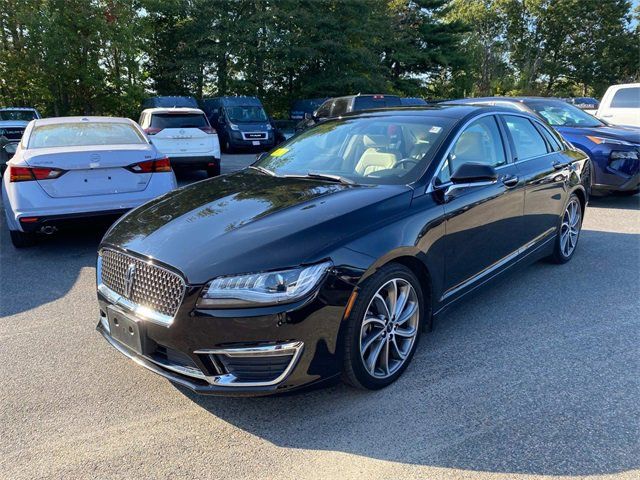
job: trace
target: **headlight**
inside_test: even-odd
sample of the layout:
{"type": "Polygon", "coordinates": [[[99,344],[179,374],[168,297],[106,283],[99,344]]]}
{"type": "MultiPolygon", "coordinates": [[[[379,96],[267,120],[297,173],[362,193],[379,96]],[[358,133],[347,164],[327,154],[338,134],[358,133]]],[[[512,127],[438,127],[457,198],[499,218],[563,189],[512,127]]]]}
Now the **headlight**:
{"type": "Polygon", "coordinates": [[[319,283],[332,263],[327,261],[316,265],[277,271],[221,277],[214,279],[205,286],[197,307],[214,308],[260,306],[289,303],[299,300],[311,292],[319,283]]]}
{"type": "Polygon", "coordinates": [[[634,160],[638,159],[638,152],[630,150],[631,151],[624,151],[616,150],[611,152],[610,156],[611,160],[623,160],[630,159],[634,160]]]}
{"type": "Polygon", "coordinates": [[[588,139],[597,144],[601,144],[603,143],[617,145],[633,146],[633,144],[627,141],[608,138],[593,136],[587,136],[588,139]]]}
{"type": "Polygon", "coordinates": [[[234,124],[230,122],[229,125],[229,126],[231,130],[238,131],[239,129],[238,125],[234,124]]]}
{"type": "Polygon", "coordinates": [[[273,129],[272,125],[271,124],[267,124],[266,126],[266,130],[269,131],[273,129]]]}

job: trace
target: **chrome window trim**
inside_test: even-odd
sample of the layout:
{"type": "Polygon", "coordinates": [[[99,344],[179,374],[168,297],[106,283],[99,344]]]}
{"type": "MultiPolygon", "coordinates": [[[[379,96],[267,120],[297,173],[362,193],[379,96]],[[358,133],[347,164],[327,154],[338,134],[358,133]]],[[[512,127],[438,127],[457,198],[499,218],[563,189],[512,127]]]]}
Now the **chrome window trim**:
{"type": "Polygon", "coordinates": [[[123,308],[136,317],[143,320],[147,320],[162,326],[170,327],[174,320],[180,307],[183,302],[187,287],[186,283],[183,276],[148,259],[140,258],[118,250],[107,248],[103,248],[98,253],[98,257],[96,269],[97,289],[105,298],[115,305],[123,308]],[[114,291],[102,283],[102,251],[108,250],[151,265],[155,268],[161,269],[171,274],[179,277],[182,283],[182,291],[178,308],[173,316],[166,315],[138,304],[128,299],[114,291]]]}
{"type": "Polygon", "coordinates": [[[239,382],[233,374],[228,374],[209,376],[205,377],[208,382],[213,385],[228,387],[259,387],[272,386],[280,383],[289,375],[295,366],[303,350],[304,343],[300,341],[281,344],[242,348],[229,348],[203,349],[194,351],[195,354],[216,355],[225,355],[229,357],[255,357],[292,355],[291,360],[281,375],[271,381],[263,382],[239,382]]]}

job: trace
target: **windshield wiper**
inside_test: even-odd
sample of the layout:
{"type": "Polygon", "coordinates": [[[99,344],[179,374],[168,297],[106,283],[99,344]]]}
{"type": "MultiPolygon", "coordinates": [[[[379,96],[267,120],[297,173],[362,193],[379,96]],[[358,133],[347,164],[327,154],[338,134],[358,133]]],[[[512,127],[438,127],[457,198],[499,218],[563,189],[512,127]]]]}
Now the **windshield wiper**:
{"type": "Polygon", "coordinates": [[[355,185],[356,183],[354,181],[339,175],[319,173],[317,172],[309,172],[306,174],[299,174],[285,175],[285,177],[296,178],[311,178],[331,181],[336,182],[347,185],[355,185]]]}
{"type": "Polygon", "coordinates": [[[254,169],[262,173],[266,174],[270,176],[277,176],[274,172],[265,168],[261,166],[250,165],[248,168],[254,169]]]}

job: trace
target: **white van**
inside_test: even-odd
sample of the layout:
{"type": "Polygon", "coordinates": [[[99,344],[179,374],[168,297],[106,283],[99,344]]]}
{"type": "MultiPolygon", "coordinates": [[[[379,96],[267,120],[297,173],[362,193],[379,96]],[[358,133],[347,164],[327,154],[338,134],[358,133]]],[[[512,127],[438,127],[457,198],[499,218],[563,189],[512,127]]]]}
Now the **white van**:
{"type": "Polygon", "coordinates": [[[596,117],[615,125],[627,125],[640,127],[640,83],[633,83],[610,86],[607,90],[596,113],[596,117]]]}
{"type": "Polygon", "coordinates": [[[220,175],[220,147],[217,133],[211,126],[203,111],[195,108],[148,108],[141,113],[139,123],[157,149],[168,157],[173,167],[206,170],[209,177],[220,175]]]}

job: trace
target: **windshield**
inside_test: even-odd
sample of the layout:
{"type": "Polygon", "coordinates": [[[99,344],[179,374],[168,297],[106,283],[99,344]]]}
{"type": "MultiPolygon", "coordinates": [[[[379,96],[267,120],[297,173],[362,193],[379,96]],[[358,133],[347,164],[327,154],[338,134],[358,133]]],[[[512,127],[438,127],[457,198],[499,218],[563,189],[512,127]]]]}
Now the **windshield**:
{"type": "Polygon", "coordinates": [[[230,122],[235,123],[267,122],[267,116],[263,108],[259,106],[232,106],[230,107],[225,107],[226,114],[230,122]]]}
{"type": "Polygon", "coordinates": [[[417,180],[452,126],[454,120],[435,116],[382,116],[374,117],[344,119],[324,122],[294,137],[255,164],[278,175],[305,175],[310,174],[337,175],[353,182],[367,184],[407,184],[417,180]]]}
{"type": "Polygon", "coordinates": [[[30,121],[37,118],[35,112],[31,110],[2,110],[0,113],[0,120],[7,121],[30,121]]]}
{"type": "Polygon", "coordinates": [[[74,146],[117,145],[146,143],[144,136],[130,124],[124,123],[102,122],[92,122],[90,123],[65,123],[36,126],[30,135],[28,149],[74,146]]]}
{"type": "Polygon", "coordinates": [[[531,102],[526,104],[546,120],[552,126],[577,127],[597,127],[604,126],[604,123],[580,109],[565,102],[555,101],[557,102],[531,102]]]}

